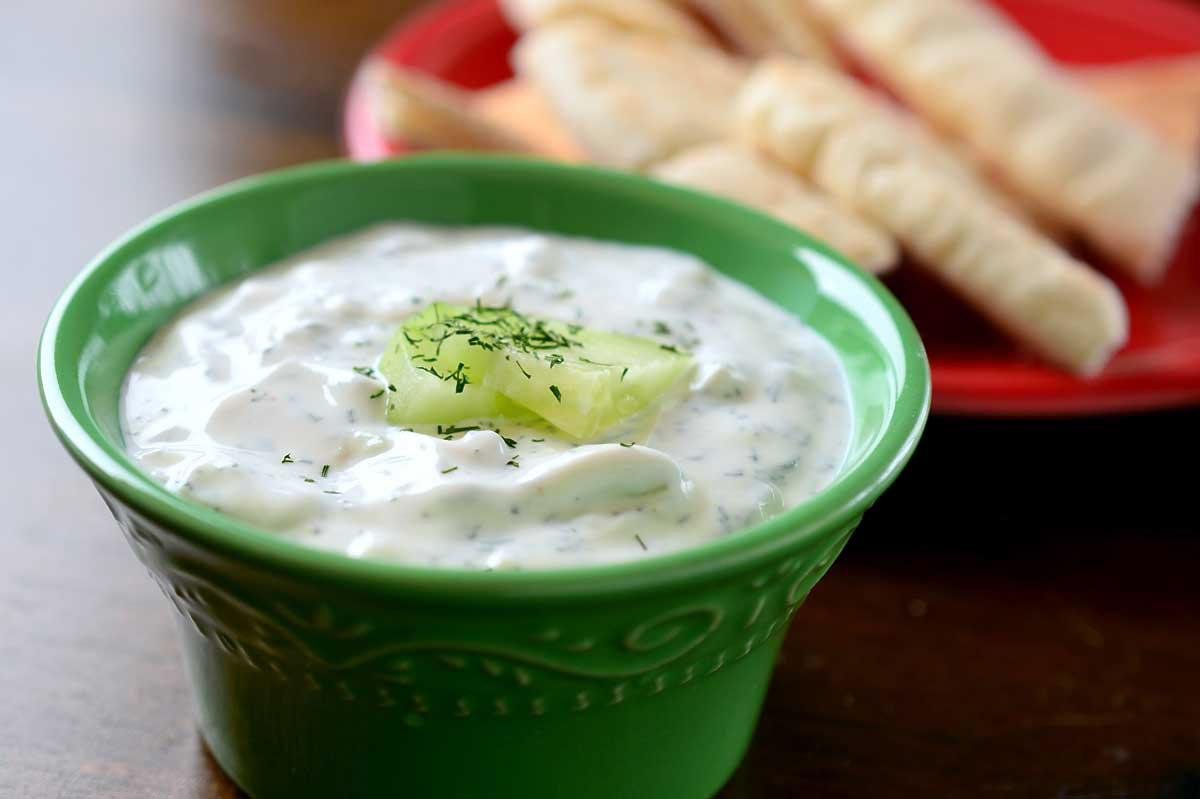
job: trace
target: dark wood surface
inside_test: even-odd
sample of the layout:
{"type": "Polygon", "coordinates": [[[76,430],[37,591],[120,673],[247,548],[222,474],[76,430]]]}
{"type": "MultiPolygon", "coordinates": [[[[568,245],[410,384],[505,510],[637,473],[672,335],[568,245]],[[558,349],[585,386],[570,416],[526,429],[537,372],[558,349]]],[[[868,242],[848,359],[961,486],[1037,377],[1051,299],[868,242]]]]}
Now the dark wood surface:
{"type": "MultiPolygon", "coordinates": [[[[1200,440],[1200,412],[1189,411],[1127,419],[1040,423],[935,419],[913,467],[872,513],[793,624],[753,751],[725,794],[731,797],[1200,797],[1200,513],[1193,451],[1200,440]]],[[[35,338],[55,294],[93,253],[128,226],[171,202],[237,176],[338,153],[337,116],[341,92],[358,55],[402,11],[404,0],[15,0],[5,4],[0,42],[0,203],[8,289],[0,298],[0,411],[9,439],[0,467],[8,520],[0,539],[0,798],[212,799],[240,795],[212,763],[192,725],[168,606],[136,563],[89,484],[61,451],[42,418],[32,381],[35,338]]]]}

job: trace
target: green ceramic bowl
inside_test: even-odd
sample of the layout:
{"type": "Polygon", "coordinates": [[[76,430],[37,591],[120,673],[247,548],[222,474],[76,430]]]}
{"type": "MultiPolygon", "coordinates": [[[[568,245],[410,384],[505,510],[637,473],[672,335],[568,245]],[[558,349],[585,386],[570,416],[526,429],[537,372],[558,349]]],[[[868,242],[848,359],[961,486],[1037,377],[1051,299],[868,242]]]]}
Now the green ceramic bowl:
{"type": "Polygon", "coordinates": [[[829,250],[784,225],[724,202],[626,175],[506,159],[449,155],[370,165],[323,163],[242,181],[163,213],[109,248],[74,280],[52,311],[41,341],[39,375],[46,412],[63,443],[94,481],[137,554],[176,609],[199,727],[220,765],[255,799],[552,797],[698,799],[713,795],[734,770],[749,743],[787,623],[871,505],[909,459],[926,419],[930,390],[926,357],[909,318],[885,289],[829,250]],[[123,375],[148,337],[184,305],[217,286],[332,237],[384,220],[517,225],[566,234],[661,245],[692,253],[793,311],[832,342],[848,368],[856,418],[851,454],[838,479],[816,498],[750,530],[684,552],[629,564],[524,573],[474,573],[362,561],[297,546],[172,495],[139,471],[123,451],[118,402],[123,375]]]}

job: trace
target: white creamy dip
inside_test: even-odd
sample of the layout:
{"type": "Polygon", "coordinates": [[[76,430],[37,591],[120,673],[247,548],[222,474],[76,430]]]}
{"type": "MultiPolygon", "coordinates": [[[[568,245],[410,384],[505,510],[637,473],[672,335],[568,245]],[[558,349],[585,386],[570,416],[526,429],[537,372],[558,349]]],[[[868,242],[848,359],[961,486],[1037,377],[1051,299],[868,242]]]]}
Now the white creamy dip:
{"type": "Polygon", "coordinates": [[[830,345],[788,313],[694,258],[671,250],[552,236],[515,229],[455,229],[396,224],[378,227],[316,247],[205,297],[187,308],[148,343],[128,374],[122,400],[125,441],[134,459],[167,489],[295,541],[351,555],[425,565],[479,569],[526,569],[625,561],[682,549],[756,523],[808,498],[832,480],[843,462],[851,429],[847,382],[830,345]],[[476,300],[595,328],[646,337],[693,354],[691,370],[656,406],[592,441],[576,442],[548,427],[493,420],[474,421],[487,429],[440,437],[435,426],[396,427],[387,423],[381,379],[371,370],[403,320],[435,301],[472,305],[476,300]]]}

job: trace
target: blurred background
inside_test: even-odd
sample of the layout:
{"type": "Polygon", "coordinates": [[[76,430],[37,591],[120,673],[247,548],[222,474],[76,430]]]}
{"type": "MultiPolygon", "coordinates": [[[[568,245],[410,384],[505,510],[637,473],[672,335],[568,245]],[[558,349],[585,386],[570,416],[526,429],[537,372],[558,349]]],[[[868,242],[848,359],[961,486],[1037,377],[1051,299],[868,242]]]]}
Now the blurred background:
{"type": "MultiPolygon", "coordinates": [[[[754,750],[728,792],[729,797],[866,796],[1200,797],[1200,521],[1192,451],[1200,437],[1200,413],[1183,410],[1121,418],[1039,421],[935,418],[913,467],[873,513],[794,622],[754,750]]],[[[239,176],[340,154],[341,103],[353,72],[366,50],[414,4],[398,0],[7,0],[0,32],[0,194],[8,281],[0,299],[0,414],[9,428],[0,474],[10,518],[0,542],[0,797],[207,799],[238,795],[211,762],[192,726],[168,608],[117,533],[97,495],[52,438],[32,386],[35,340],[54,297],[89,259],[122,231],[165,206],[239,176]]],[[[1112,7],[1136,16],[1136,0],[1112,7]]]]}

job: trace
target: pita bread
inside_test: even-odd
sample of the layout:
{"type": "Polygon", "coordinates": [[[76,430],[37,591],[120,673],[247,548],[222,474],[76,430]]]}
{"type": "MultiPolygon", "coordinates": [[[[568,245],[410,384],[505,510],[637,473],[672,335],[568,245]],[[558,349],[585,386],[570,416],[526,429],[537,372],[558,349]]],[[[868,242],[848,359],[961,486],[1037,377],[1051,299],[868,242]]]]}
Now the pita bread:
{"type": "Polygon", "coordinates": [[[822,36],[812,25],[803,7],[804,0],[691,0],[691,5],[710,20],[739,51],[751,57],[779,54],[815,58],[832,63],[834,59],[832,51],[822,36]]]}
{"type": "Polygon", "coordinates": [[[880,228],[843,209],[821,192],[803,182],[792,173],[745,146],[734,143],[715,143],[687,150],[653,168],[649,174],[664,181],[716,194],[766,212],[823,241],[869,271],[880,273],[892,269],[898,261],[898,247],[893,237],[880,228]]]}
{"type": "Polygon", "coordinates": [[[1123,299],[1113,284],[975,190],[973,185],[911,145],[911,133],[890,114],[871,109],[871,97],[846,78],[816,64],[773,62],[763,65],[748,82],[739,104],[739,121],[747,138],[806,176],[845,206],[892,233],[923,265],[1000,327],[1051,362],[1087,376],[1098,372],[1128,337],[1128,318],[1123,299]]]}
{"type": "Polygon", "coordinates": [[[642,169],[694,145],[726,137],[735,97],[747,72],[743,64],[715,49],[619,29],[595,20],[575,19],[532,30],[521,39],[513,55],[518,74],[537,87],[572,137],[597,163],[618,168],[642,169]]]}
{"type": "Polygon", "coordinates": [[[559,121],[545,99],[534,87],[521,80],[512,80],[488,89],[477,92],[471,97],[474,108],[483,117],[527,144],[532,151],[549,159],[569,163],[580,163],[587,160],[586,154],[575,142],[559,121]]]}
{"type": "Polygon", "coordinates": [[[911,104],[940,127],[965,141],[998,169],[1019,192],[1068,224],[1099,250],[1146,284],[1158,280],[1165,270],[1182,227],[1200,192],[1200,174],[1193,163],[1176,153],[1140,124],[1098,102],[1049,60],[1028,37],[999,14],[975,0],[809,0],[862,60],[911,104]]]}
{"type": "Polygon", "coordinates": [[[919,160],[927,168],[941,173],[945,179],[953,180],[978,197],[1009,213],[1024,219],[1026,215],[1019,203],[991,186],[976,169],[976,164],[963,152],[940,139],[917,118],[896,106],[883,96],[867,90],[855,80],[815,62],[810,68],[803,62],[782,58],[763,60],[741,97],[742,110],[766,107],[785,85],[790,101],[789,106],[773,115],[774,124],[794,127],[793,135],[786,138],[795,150],[786,161],[790,167],[803,174],[807,168],[806,159],[813,157],[816,142],[808,142],[802,137],[823,131],[822,120],[831,124],[843,124],[867,120],[874,120],[892,129],[896,137],[896,144],[908,157],[919,160]]]}
{"type": "Polygon", "coordinates": [[[508,21],[521,32],[575,17],[592,17],[601,19],[621,28],[707,44],[712,43],[712,36],[686,12],[663,0],[501,0],[501,7],[508,21]]]}
{"type": "Polygon", "coordinates": [[[1181,155],[1193,161],[1200,157],[1200,55],[1146,60],[1108,66],[1074,68],[1071,73],[1105,104],[1142,122],[1181,155]]]}
{"type": "Polygon", "coordinates": [[[401,69],[378,59],[367,70],[363,78],[371,99],[371,105],[378,123],[388,138],[421,149],[451,149],[524,152],[529,149],[525,143],[506,130],[493,124],[473,109],[469,93],[420,73],[401,69]]]}

